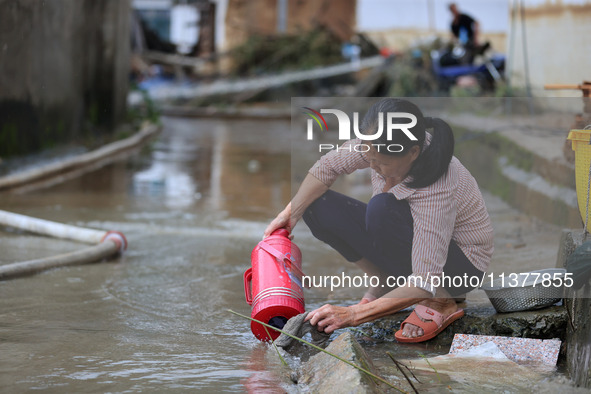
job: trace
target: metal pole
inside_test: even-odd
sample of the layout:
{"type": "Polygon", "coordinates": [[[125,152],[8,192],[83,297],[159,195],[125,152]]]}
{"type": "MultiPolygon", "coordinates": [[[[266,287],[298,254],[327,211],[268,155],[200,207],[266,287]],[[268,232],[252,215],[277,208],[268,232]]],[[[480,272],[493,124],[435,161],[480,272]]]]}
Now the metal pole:
{"type": "Polygon", "coordinates": [[[511,7],[511,25],[509,35],[509,39],[508,62],[506,76],[505,76],[508,89],[510,92],[511,86],[511,80],[514,63],[514,49],[516,28],[517,16],[516,10],[518,5],[517,2],[519,0],[513,0],[511,7]]]}
{"type": "Polygon", "coordinates": [[[429,28],[431,32],[435,32],[436,30],[435,17],[433,0],[428,0],[428,5],[427,3],[428,10],[429,28]]]}
{"type": "Polygon", "coordinates": [[[525,8],[522,0],[520,2],[520,10],[522,30],[522,45],[524,61],[524,69],[526,89],[526,94],[527,92],[529,110],[530,114],[533,113],[533,109],[531,89],[529,70],[529,65],[527,45],[526,32],[525,8]]]}
{"type": "Polygon", "coordinates": [[[288,5],[287,0],[278,0],[277,3],[277,32],[281,33],[285,33],[287,30],[287,19],[288,5]]]}

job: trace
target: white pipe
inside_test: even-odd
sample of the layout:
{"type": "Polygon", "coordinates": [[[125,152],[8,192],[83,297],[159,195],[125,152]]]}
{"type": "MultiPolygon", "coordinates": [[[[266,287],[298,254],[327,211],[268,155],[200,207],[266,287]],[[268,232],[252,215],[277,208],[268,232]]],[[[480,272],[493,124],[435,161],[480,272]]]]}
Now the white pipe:
{"type": "Polygon", "coordinates": [[[0,190],[10,189],[45,179],[97,163],[105,159],[135,147],[142,143],[160,130],[160,127],[152,124],[148,124],[143,126],[139,132],[129,138],[111,143],[93,151],[60,161],[56,163],[48,164],[40,168],[35,168],[11,175],[0,177],[0,190]]]}
{"type": "Polygon", "coordinates": [[[107,231],[90,229],[40,219],[0,210],[0,224],[6,226],[28,231],[57,238],[67,239],[85,243],[94,244],[100,243],[107,234],[107,231]]]}
{"type": "Polygon", "coordinates": [[[115,240],[109,239],[108,241],[74,252],[51,257],[9,264],[0,266],[0,280],[10,279],[34,274],[48,269],[72,265],[92,263],[102,260],[115,255],[120,252],[121,245],[115,240]]]}
{"type": "Polygon", "coordinates": [[[52,237],[72,240],[95,245],[82,250],[57,256],[22,262],[0,265],[0,280],[33,274],[47,269],[76,264],[85,264],[99,261],[123,252],[127,247],[127,240],[121,232],[89,229],[45,220],[0,210],[0,225],[7,226],[52,237]]]}

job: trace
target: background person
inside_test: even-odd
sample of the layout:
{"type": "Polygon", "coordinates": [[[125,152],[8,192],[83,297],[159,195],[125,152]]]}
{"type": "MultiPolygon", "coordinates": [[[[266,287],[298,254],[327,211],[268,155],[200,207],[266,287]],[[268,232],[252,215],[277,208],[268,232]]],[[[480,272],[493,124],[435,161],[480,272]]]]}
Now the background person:
{"type": "MultiPolygon", "coordinates": [[[[441,119],[424,117],[418,107],[408,101],[388,98],[375,103],[367,113],[360,127],[364,134],[376,134],[380,114],[391,112],[406,112],[416,116],[418,124],[408,130],[418,139],[413,141],[401,132],[394,132],[390,140],[385,132],[373,144],[400,144],[405,148],[399,153],[377,152],[375,148],[366,153],[341,149],[328,152],[313,166],[291,202],[266,228],[265,237],[277,228],[286,227],[290,232],[302,216],[316,237],[330,245],[349,261],[353,262],[370,275],[397,277],[415,275],[425,279],[414,284],[411,281],[384,294],[381,286],[369,289],[358,304],[347,307],[325,305],[309,313],[307,319],[321,331],[330,333],[339,328],[354,326],[388,315],[415,304],[415,309],[403,323],[395,338],[402,342],[420,342],[432,338],[455,320],[463,316],[463,311],[457,307],[453,297],[460,296],[473,289],[472,285],[436,287],[432,277],[443,274],[452,277],[468,275],[481,278],[487,270],[493,250],[493,231],[483,199],[475,180],[462,164],[453,155],[454,138],[450,127],[441,119]],[[373,196],[367,204],[328,189],[338,176],[371,166],[373,196]],[[432,128],[432,135],[425,131],[432,128]]],[[[359,139],[353,139],[342,145],[364,143],[359,139]]],[[[409,122],[406,118],[393,123],[409,122]]]]}
{"type": "Polygon", "coordinates": [[[459,11],[457,5],[454,3],[450,3],[449,9],[453,16],[450,28],[453,36],[460,44],[465,45],[470,44],[475,46],[478,45],[479,25],[477,21],[470,16],[459,11]]]}
{"type": "MultiPolygon", "coordinates": [[[[457,64],[471,64],[473,61],[475,56],[482,54],[490,47],[490,43],[487,42],[482,45],[479,44],[479,39],[480,27],[478,21],[466,14],[459,11],[457,5],[454,3],[449,4],[449,9],[453,17],[450,27],[454,43],[455,42],[463,48],[464,52],[461,56],[456,56],[457,64]]],[[[441,64],[445,66],[450,64],[441,64]]]]}

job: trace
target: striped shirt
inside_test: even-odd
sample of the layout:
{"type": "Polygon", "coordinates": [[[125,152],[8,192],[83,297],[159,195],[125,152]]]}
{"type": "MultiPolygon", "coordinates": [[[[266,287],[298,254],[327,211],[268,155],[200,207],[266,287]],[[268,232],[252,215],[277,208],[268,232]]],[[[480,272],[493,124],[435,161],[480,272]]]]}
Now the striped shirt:
{"type": "MultiPolygon", "coordinates": [[[[426,278],[441,275],[446,261],[450,242],[453,239],[471,263],[479,270],[486,272],[493,252],[493,229],[482,196],[475,179],[456,157],[453,157],[446,174],[430,186],[416,189],[405,186],[409,178],[387,190],[399,200],[404,199],[408,201],[413,219],[412,274],[426,278]]],[[[358,169],[368,168],[370,164],[364,153],[356,152],[351,148],[356,144],[364,143],[359,138],[345,142],[338,150],[333,150],[322,156],[310,170],[311,174],[330,187],[339,175],[351,173],[358,169]]],[[[371,178],[374,196],[383,192],[386,182],[382,176],[372,169],[371,178]]],[[[435,290],[431,282],[424,285],[416,285],[434,294],[435,290]]],[[[426,138],[425,147],[429,142],[430,138],[426,138]]]]}

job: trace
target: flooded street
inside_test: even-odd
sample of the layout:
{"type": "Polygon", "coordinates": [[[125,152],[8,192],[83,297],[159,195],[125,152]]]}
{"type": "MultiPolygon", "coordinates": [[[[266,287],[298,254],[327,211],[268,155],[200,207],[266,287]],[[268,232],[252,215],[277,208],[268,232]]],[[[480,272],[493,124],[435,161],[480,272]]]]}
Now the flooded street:
{"type": "MultiPolygon", "coordinates": [[[[278,375],[268,368],[266,346],[258,342],[250,332],[250,323],[227,312],[228,308],[250,315],[244,296],[242,274],[250,264],[250,252],[259,240],[267,223],[290,200],[292,175],[290,121],[236,121],[163,118],[163,132],[153,144],[127,159],[49,189],[21,195],[5,194],[0,197],[1,209],[36,217],[93,228],[122,231],[130,242],[127,252],[117,260],[97,264],[56,269],[30,277],[0,282],[0,391],[13,392],[44,390],[51,392],[170,392],[183,391],[230,392],[285,391],[278,387],[278,375]]],[[[528,219],[493,197],[486,196],[495,227],[501,229],[494,264],[511,264],[505,259],[512,255],[537,265],[553,266],[559,234],[554,227],[528,219]],[[514,251],[517,235],[521,250],[514,251]]],[[[0,264],[52,255],[81,248],[76,243],[5,230],[0,231],[0,264]]],[[[304,253],[304,268],[308,275],[324,275],[345,270],[352,275],[357,271],[313,238],[302,224],[295,230],[296,241],[304,253]]],[[[356,303],[365,289],[339,289],[331,294],[327,288],[306,291],[306,309],[316,308],[329,300],[342,305],[356,303]]]]}
{"type": "MultiPolygon", "coordinates": [[[[356,306],[370,287],[409,284],[479,288],[446,303],[422,302],[443,313],[416,325],[424,331],[420,338],[394,339],[403,321],[421,314],[408,308],[329,335],[335,347],[340,335],[369,358],[354,356],[360,365],[373,366],[382,378],[411,387],[394,358],[417,372],[418,392],[568,393],[591,388],[591,251],[584,248],[591,211],[591,83],[583,55],[590,51],[591,0],[540,1],[468,0],[454,8],[442,1],[84,0],[0,0],[0,52],[2,56],[0,79],[0,393],[286,393],[315,392],[304,374],[312,349],[279,358],[273,345],[259,341],[251,331],[250,315],[283,327],[285,305],[269,305],[278,299],[309,312],[327,305],[356,306]],[[331,189],[368,204],[372,196],[372,175],[378,192],[386,189],[408,200],[414,224],[383,230],[384,242],[366,241],[373,261],[391,249],[396,253],[386,265],[410,260],[414,276],[370,276],[313,235],[302,219],[292,231],[301,254],[261,242],[265,229],[287,205],[319,157],[333,149],[335,167],[319,162],[317,177],[327,181],[336,172],[354,172],[335,181],[331,189]],[[498,368],[478,353],[478,362],[455,363],[455,356],[436,360],[440,373],[427,363],[471,339],[457,334],[554,341],[547,368],[536,369],[536,357],[521,365],[521,356],[498,368]],[[454,253],[440,273],[450,233],[465,255],[454,253]],[[410,174],[423,191],[391,186],[410,174]],[[447,163],[451,149],[463,166],[447,163]],[[500,312],[502,303],[515,305],[516,312],[500,312]],[[375,151],[395,154],[371,160],[375,151]],[[282,260],[287,272],[270,269],[282,260]],[[374,167],[356,171],[364,159],[374,167]],[[474,274],[487,267],[483,280],[474,274]]],[[[354,235],[361,223],[348,220],[354,212],[325,202],[318,202],[318,236],[329,221],[354,235]]],[[[343,380],[324,360],[318,366],[335,380],[313,374],[329,388],[319,392],[348,392],[347,379],[353,376],[344,364],[343,380]]],[[[390,196],[375,209],[378,226],[392,214],[409,217],[406,204],[394,204],[390,196]]],[[[363,314],[382,316],[383,301],[352,309],[355,321],[365,321],[363,314]]],[[[537,355],[515,340],[518,356],[537,355]]],[[[313,179],[301,197],[320,190],[313,179]]]]}
{"type": "MultiPolygon", "coordinates": [[[[266,122],[254,124],[248,122],[188,121],[165,119],[163,132],[150,150],[54,188],[24,195],[3,195],[2,209],[52,220],[96,228],[112,228],[125,233],[129,242],[129,250],[119,260],[93,265],[58,269],[35,276],[0,283],[0,386],[9,393],[37,389],[74,392],[94,391],[117,392],[152,390],[169,392],[177,389],[240,392],[264,365],[250,359],[259,342],[250,334],[249,323],[228,313],[228,308],[247,313],[241,276],[249,264],[250,252],[261,236],[267,219],[289,200],[289,122],[266,122]],[[270,152],[259,143],[262,139],[271,142],[278,150],[270,152]]],[[[51,255],[81,248],[79,244],[25,234],[1,232],[0,260],[4,263],[51,255]]]]}

